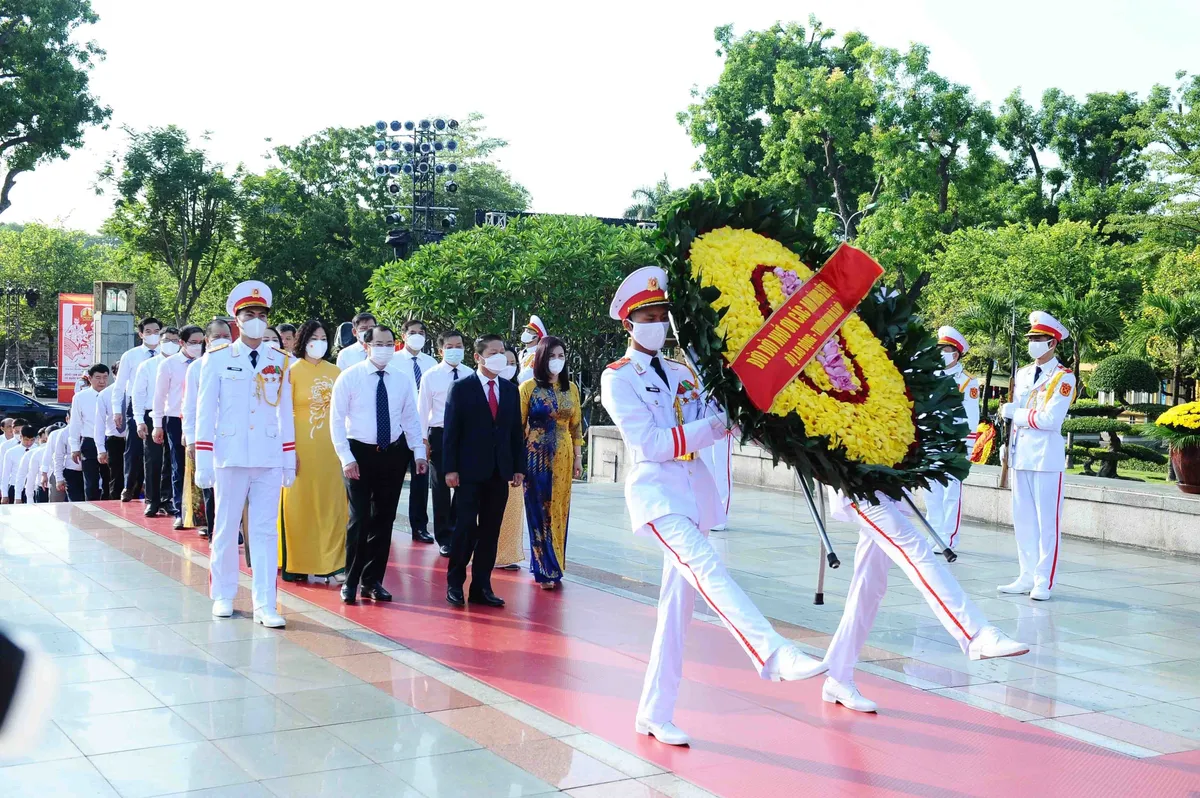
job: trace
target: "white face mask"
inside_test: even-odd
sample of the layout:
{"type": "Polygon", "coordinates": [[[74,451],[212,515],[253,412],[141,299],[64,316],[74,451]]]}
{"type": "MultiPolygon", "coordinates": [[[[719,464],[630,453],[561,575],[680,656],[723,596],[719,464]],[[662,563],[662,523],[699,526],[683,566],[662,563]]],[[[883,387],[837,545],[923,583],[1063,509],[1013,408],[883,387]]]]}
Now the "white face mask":
{"type": "Polygon", "coordinates": [[[447,364],[453,367],[457,366],[462,363],[464,355],[464,350],[460,348],[443,349],[443,361],[447,364]]]}
{"type": "Polygon", "coordinates": [[[189,344],[185,347],[185,351],[188,358],[193,359],[199,357],[202,353],[202,345],[198,343],[192,343],[194,344],[189,344]]]}
{"type": "Polygon", "coordinates": [[[357,332],[357,338],[360,343],[366,343],[365,339],[367,330],[361,330],[357,332]]]}
{"type": "Polygon", "coordinates": [[[1027,347],[1030,357],[1036,360],[1045,355],[1050,350],[1052,345],[1050,341],[1029,341],[1027,347]]]}
{"type": "Polygon", "coordinates": [[[382,368],[388,364],[395,355],[395,350],[393,345],[370,345],[370,358],[373,363],[382,368]]]}
{"type": "Polygon", "coordinates": [[[947,368],[953,366],[957,359],[957,355],[954,353],[943,351],[942,350],[941,355],[944,364],[947,368]]]}
{"type": "Polygon", "coordinates": [[[310,340],[306,345],[306,354],[315,359],[320,359],[324,357],[328,349],[328,344],[326,340],[310,340]]]}
{"type": "Polygon", "coordinates": [[[253,340],[262,339],[266,332],[268,325],[266,320],[261,318],[250,318],[240,323],[241,329],[247,338],[253,340]]]}
{"type": "Polygon", "coordinates": [[[565,367],[565,358],[553,358],[548,361],[548,370],[553,375],[557,375],[561,373],[565,367]]]}
{"type": "Polygon", "coordinates": [[[181,348],[179,342],[169,341],[170,340],[162,342],[161,347],[160,346],[163,356],[171,356],[179,352],[181,348]]]}
{"type": "Polygon", "coordinates": [[[536,338],[536,334],[529,330],[522,331],[520,338],[521,342],[525,344],[529,344],[533,342],[536,338]]]}
{"type": "Polygon", "coordinates": [[[511,380],[516,373],[516,366],[512,365],[506,365],[499,373],[500,378],[506,380],[511,380]]]}
{"type": "Polygon", "coordinates": [[[408,348],[413,351],[418,351],[422,350],[426,342],[426,335],[419,333],[411,333],[406,338],[406,343],[408,348]]]}
{"type": "Polygon", "coordinates": [[[161,337],[158,333],[143,334],[143,342],[147,347],[154,348],[159,344],[161,337]]]}
{"type": "Polygon", "coordinates": [[[640,323],[632,322],[632,337],[641,346],[652,351],[658,351],[665,342],[669,323],[663,322],[640,323]]]}
{"type": "Polygon", "coordinates": [[[484,359],[483,364],[488,371],[495,374],[499,374],[507,365],[507,359],[504,353],[502,352],[491,355],[484,359]]]}

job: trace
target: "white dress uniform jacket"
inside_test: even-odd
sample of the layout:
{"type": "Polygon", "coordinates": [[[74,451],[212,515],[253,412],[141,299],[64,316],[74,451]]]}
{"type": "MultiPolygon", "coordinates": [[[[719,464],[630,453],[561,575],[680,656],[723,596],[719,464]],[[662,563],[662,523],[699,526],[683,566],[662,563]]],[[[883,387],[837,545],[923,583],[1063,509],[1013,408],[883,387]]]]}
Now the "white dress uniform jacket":
{"type": "Polygon", "coordinates": [[[687,366],[658,356],[670,383],[665,385],[650,365],[651,357],[631,348],[623,358],[606,368],[601,381],[602,403],[622,433],[633,464],[626,481],[625,493],[634,533],[648,534],[643,528],[656,519],[675,514],[689,518],[703,531],[725,522],[725,515],[712,475],[702,460],[677,458],[711,447],[724,423],[714,424],[698,379],[687,366]],[[680,400],[684,420],[681,426],[675,412],[676,395],[680,400]]]}
{"type": "Polygon", "coordinates": [[[1031,364],[1018,370],[1014,391],[1015,399],[1011,407],[1012,433],[1008,448],[1009,466],[1017,470],[1062,472],[1066,468],[1065,442],[1061,429],[1075,393],[1076,376],[1054,358],[1040,367],[1039,379],[1034,380],[1036,364],[1031,364]]]}

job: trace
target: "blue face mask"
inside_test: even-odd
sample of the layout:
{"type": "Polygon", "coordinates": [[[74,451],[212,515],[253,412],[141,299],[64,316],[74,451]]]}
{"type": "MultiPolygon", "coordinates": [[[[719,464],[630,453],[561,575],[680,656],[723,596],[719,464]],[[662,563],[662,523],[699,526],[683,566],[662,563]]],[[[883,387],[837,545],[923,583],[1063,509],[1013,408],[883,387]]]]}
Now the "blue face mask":
{"type": "Polygon", "coordinates": [[[450,366],[457,366],[462,363],[464,356],[464,350],[460,348],[443,349],[443,361],[450,366]]]}

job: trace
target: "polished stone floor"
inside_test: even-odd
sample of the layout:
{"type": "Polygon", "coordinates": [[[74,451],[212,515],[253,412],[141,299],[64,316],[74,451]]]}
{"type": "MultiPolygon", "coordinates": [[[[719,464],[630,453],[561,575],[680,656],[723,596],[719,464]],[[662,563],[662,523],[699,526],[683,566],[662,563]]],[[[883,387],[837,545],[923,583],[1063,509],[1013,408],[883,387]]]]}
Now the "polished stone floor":
{"type": "MultiPolygon", "coordinates": [[[[983,611],[1004,631],[1033,647],[1029,656],[971,663],[943,631],[920,596],[897,568],[890,569],[888,590],[860,669],[1129,755],[1143,757],[1200,749],[1200,560],[1072,539],[1064,539],[1056,591],[1049,602],[1034,602],[1024,596],[1001,596],[994,588],[1017,576],[1012,530],[963,523],[956,563],[948,566],[983,611]]],[[[824,606],[812,605],[818,570],[818,538],[802,498],[735,486],[729,529],[712,535],[733,574],[767,616],[782,623],[783,631],[819,653],[836,627],[843,608],[857,534],[850,524],[833,523],[829,531],[844,566],[826,572],[824,606]]],[[[653,542],[630,534],[627,516],[614,512],[621,502],[622,485],[577,485],[573,500],[568,555],[572,578],[604,585],[631,596],[655,596],[660,578],[661,556],[653,542]]]]}

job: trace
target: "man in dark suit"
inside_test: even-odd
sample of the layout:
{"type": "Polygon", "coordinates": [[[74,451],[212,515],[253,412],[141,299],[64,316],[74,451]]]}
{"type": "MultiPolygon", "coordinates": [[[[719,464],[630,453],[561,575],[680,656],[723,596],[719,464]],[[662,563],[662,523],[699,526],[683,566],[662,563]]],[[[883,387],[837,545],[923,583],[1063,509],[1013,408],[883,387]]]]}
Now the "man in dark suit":
{"type": "Polygon", "coordinates": [[[496,335],[484,335],[475,342],[477,377],[458,380],[451,389],[445,411],[443,438],[443,464],[447,486],[456,490],[455,499],[457,516],[449,557],[447,601],[454,606],[463,606],[466,600],[495,607],[504,606],[504,601],[493,593],[489,579],[495,563],[499,533],[510,486],[519,487],[523,483],[526,460],[518,389],[510,382],[499,377],[506,364],[503,339],[496,335]],[[464,598],[463,588],[469,561],[472,565],[472,581],[468,600],[464,598]]]}

